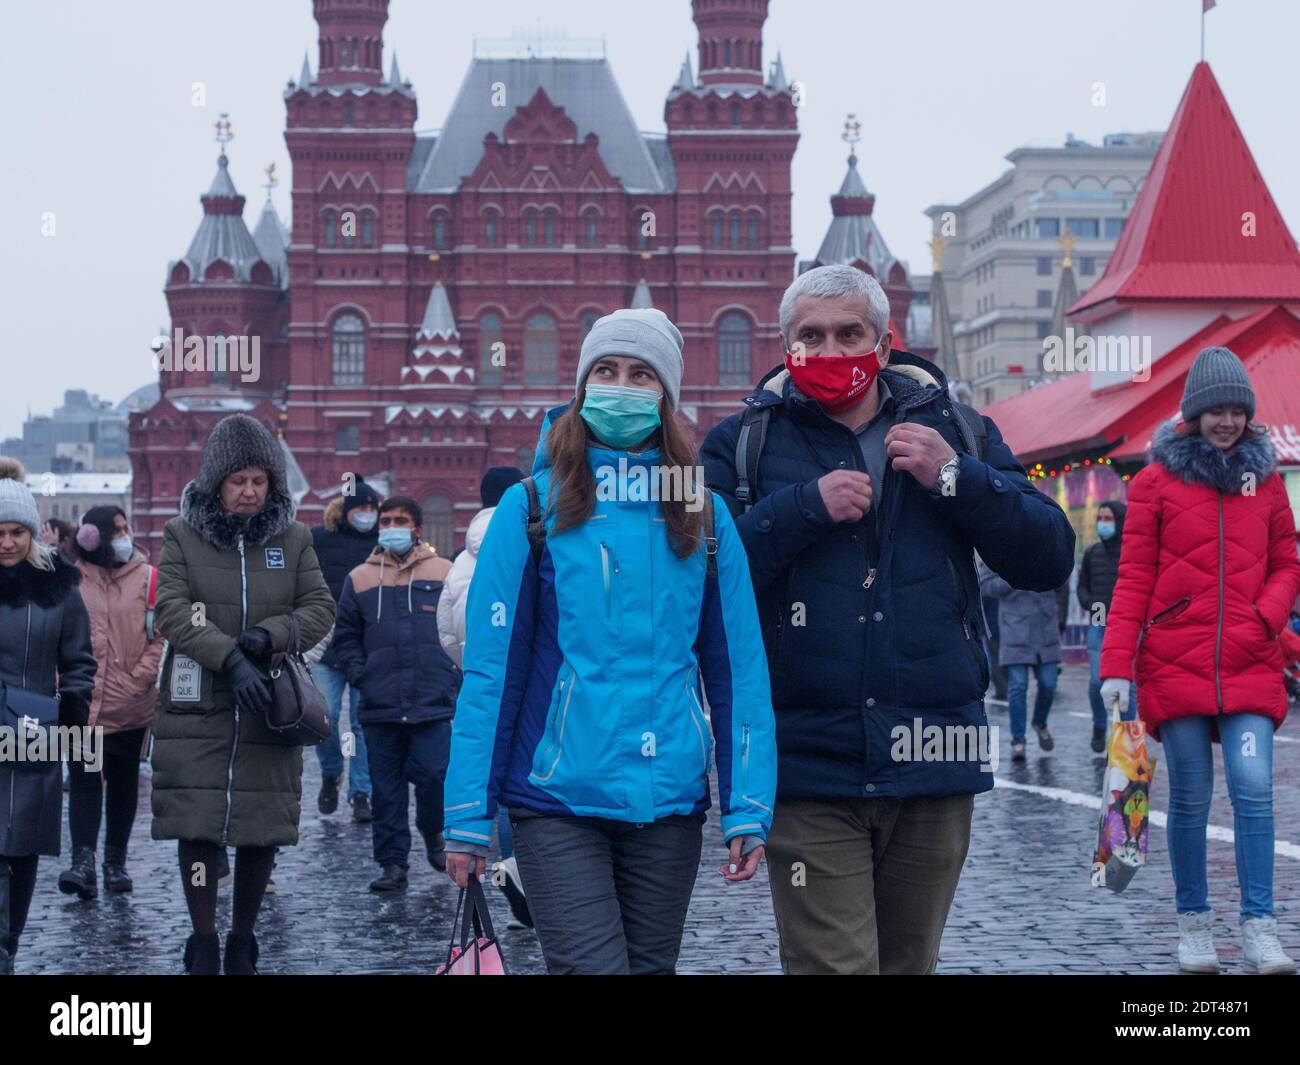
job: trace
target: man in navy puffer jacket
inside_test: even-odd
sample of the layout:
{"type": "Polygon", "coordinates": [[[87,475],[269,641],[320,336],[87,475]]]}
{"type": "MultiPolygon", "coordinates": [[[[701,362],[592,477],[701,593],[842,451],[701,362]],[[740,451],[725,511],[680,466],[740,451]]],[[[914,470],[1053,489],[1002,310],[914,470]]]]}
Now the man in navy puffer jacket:
{"type": "Polygon", "coordinates": [[[1014,587],[1049,590],[1069,579],[1075,536],[1061,508],[1033,487],[991,420],[983,419],[981,434],[962,433],[941,371],[921,358],[890,350],[889,303],[875,279],[853,267],[830,265],[804,273],[787,290],[779,312],[787,366],[769,373],[745,403],[770,412],[749,510],[737,498],[740,413],[712,429],[702,451],[707,483],[727,499],[749,557],[769,661],[778,743],[778,793],[767,857],[786,972],[931,972],[967,849],[974,795],[991,788],[998,755],[984,715],[983,696],[989,680],[974,550],[1014,587]]]}

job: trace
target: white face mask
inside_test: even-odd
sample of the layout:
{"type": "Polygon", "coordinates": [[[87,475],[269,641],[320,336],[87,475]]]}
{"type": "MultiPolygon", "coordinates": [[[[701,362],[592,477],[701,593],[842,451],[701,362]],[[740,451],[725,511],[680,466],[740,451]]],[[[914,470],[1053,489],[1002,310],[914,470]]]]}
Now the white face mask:
{"type": "Polygon", "coordinates": [[[114,557],[119,562],[124,563],[130,560],[133,555],[133,539],[128,535],[114,537],[111,542],[111,546],[114,557]]]}
{"type": "Polygon", "coordinates": [[[349,521],[358,532],[368,533],[374,529],[378,519],[378,512],[368,511],[359,511],[355,510],[349,513],[349,521]]]}

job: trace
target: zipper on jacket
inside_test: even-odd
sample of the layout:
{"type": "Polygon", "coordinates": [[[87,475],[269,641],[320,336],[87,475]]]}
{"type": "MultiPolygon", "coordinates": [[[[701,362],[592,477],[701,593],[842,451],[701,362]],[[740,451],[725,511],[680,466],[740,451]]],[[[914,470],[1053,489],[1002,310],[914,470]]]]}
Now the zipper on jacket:
{"type": "Polygon", "coordinates": [[[747,723],[743,725],[742,734],[742,778],[741,785],[742,795],[746,794],[748,790],[749,776],[749,757],[750,735],[750,725],[747,723]]]}
{"type": "Polygon", "coordinates": [[[688,709],[699,738],[704,764],[704,773],[706,778],[709,770],[709,761],[708,747],[700,720],[704,716],[690,679],[685,684],[689,702],[688,709]],[[696,707],[700,712],[698,719],[695,712],[696,707]]]}
{"type": "MultiPolygon", "coordinates": [[[[240,726],[240,714],[237,700],[234,706],[234,727],[231,752],[228,764],[227,785],[225,800],[225,808],[221,840],[222,847],[227,844],[233,801],[233,773],[238,745],[240,726]]],[[[241,534],[238,541],[238,548],[240,556],[241,598],[241,633],[247,626],[247,579],[245,541],[241,534]]]]}
{"type": "Polygon", "coordinates": [[[555,748],[555,757],[548,771],[543,775],[534,777],[536,782],[548,782],[554,774],[562,755],[563,735],[569,706],[576,683],[576,674],[572,674],[567,680],[568,689],[559,718],[556,731],[555,748]]]}
{"type": "Polygon", "coordinates": [[[1218,712],[1223,714],[1223,702],[1221,678],[1221,656],[1224,602],[1224,526],[1223,493],[1221,490],[1218,494],[1218,602],[1215,657],[1215,677],[1218,712]]]}
{"type": "Polygon", "coordinates": [[[613,585],[610,573],[617,574],[621,572],[613,549],[603,539],[600,543],[601,553],[602,577],[603,582],[605,605],[605,614],[607,620],[612,618],[612,597],[613,585]]]}

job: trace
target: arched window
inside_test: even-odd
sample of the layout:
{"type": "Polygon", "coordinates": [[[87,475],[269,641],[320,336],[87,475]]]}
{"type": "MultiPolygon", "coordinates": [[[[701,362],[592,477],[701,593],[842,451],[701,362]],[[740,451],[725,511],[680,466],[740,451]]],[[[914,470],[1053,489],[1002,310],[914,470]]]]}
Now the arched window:
{"type": "Polygon", "coordinates": [[[724,65],[729,68],[732,66],[732,41],[729,39],[724,42],[724,65]]]}
{"type": "Polygon", "coordinates": [[[499,246],[499,212],[492,210],[486,213],[485,220],[485,245],[491,247],[499,246]]]}
{"type": "Polygon", "coordinates": [[[598,319],[599,315],[594,312],[588,312],[581,317],[580,324],[580,330],[579,341],[584,340],[598,319]]]}
{"type": "Polygon", "coordinates": [[[532,385],[553,385],[556,380],[557,364],[558,336],[554,319],[545,313],[532,315],[526,322],[524,344],[525,384],[532,385]]]}
{"type": "Polygon", "coordinates": [[[374,242],[374,237],[373,226],[374,216],[368,212],[362,216],[362,244],[366,247],[372,247],[374,242]]]}
{"type": "Polygon", "coordinates": [[[337,240],[337,218],[336,213],[332,210],[325,212],[324,241],[326,246],[331,247],[336,246],[337,240]]]}
{"type": "Polygon", "coordinates": [[[730,243],[732,248],[739,248],[741,245],[741,215],[737,212],[733,212],[730,216],[730,243]]]}
{"type": "Polygon", "coordinates": [[[529,211],[525,217],[525,244],[529,246],[536,246],[538,237],[537,220],[537,211],[529,211]]]}
{"type": "Polygon", "coordinates": [[[720,248],[722,243],[722,217],[720,213],[715,213],[710,216],[710,245],[715,248],[720,248]]]}
{"type": "Polygon", "coordinates": [[[344,102],[344,126],[349,127],[353,127],[354,121],[353,106],[351,102],[344,102]]]}
{"type": "Polygon", "coordinates": [[[588,211],[583,214],[584,228],[584,240],[586,245],[590,247],[597,245],[597,215],[595,211],[588,211]]]}
{"type": "Polygon", "coordinates": [[[544,243],[549,246],[556,244],[556,212],[552,211],[546,211],[544,218],[544,243]]]}
{"type": "Polygon", "coordinates": [[[757,215],[750,215],[747,221],[748,227],[748,246],[751,248],[759,248],[759,219],[757,215]]]}
{"type": "Polygon", "coordinates": [[[214,387],[230,387],[232,380],[232,376],[228,360],[230,352],[226,342],[226,334],[221,331],[212,334],[214,358],[214,367],[211,373],[209,384],[214,387]]]}
{"type": "Polygon", "coordinates": [[[422,504],[423,518],[423,539],[434,546],[442,556],[449,558],[453,556],[455,547],[454,512],[451,500],[443,495],[432,495],[422,504]]]}
{"type": "Polygon", "coordinates": [[[364,385],[365,369],[365,345],[364,324],[358,315],[346,312],[336,319],[332,327],[331,372],[333,385],[364,385]]]}
{"type": "Polygon", "coordinates": [[[493,364],[494,345],[502,341],[502,322],[500,316],[494,313],[488,313],[482,317],[479,328],[479,384],[499,384],[502,379],[502,366],[493,364]]]}
{"type": "Polygon", "coordinates": [[[347,39],[342,39],[340,46],[340,66],[345,67],[349,66],[349,43],[347,39]]]}
{"type": "Polygon", "coordinates": [[[748,317],[736,310],[723,315],[718,327],[718,350],[719,384],[726,386],[744,386],[751,383],[750,361],[751,341],[751,326],[748,317]]]}
{"type": "Polygon", "coordinates": [[[733,128],[738,128],[741,124],[741,112],[740,105],[733,102],[730,106],[730,123],[733,128]]]}
{"type": "Polygon", "coordinates": [[[434,215],[433,228],[433,244],[435,248],[445,248],[447,239],[447,224],[446,215],[440,212],[434,215]]]}

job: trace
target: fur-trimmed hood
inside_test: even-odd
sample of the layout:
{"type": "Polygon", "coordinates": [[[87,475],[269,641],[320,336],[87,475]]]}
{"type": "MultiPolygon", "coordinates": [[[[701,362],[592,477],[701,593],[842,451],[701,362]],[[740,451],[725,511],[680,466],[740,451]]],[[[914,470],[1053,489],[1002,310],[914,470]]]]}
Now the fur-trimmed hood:
{"type": "Polygon", "coordinates": [[[81,579],[80,571],[56,553],[53,557],[54,569],[50,571],[39,569],[25,559],[12,567],[0,567],[0,604],[12,606],[22,606],[29,602],[39,607],[47,608],[52,607],[64,600],[81,579]]]}
{"type": "Polygon", "coordinates": [[[294,520],[294,505],[292,499],[272,482],[261,510],[249,518],[226,511],[217,495],[200,490],[193,481],[183,489],[179,516],[205,540],[219,549],[228,550],[237,549],[240,536],[244,537],[246,545],[256,545],[284,532],[294,520]]]}
{"type": "Polygon", "coordinates": [[[1246,484],[1246,474],[1252,474],[1256,485],[1273,473],[1276,467],[1275,449],[1268,434],[1252,434],[1249,429],[1234,447],[1224,453],[1203,435],[1178,432],[1171,423],[1166,423],[1157,430],[1149,456],[1151,461],[1160,463],[1173,475],[1185,483],[1200,484],[1228,494],[1241,494],[1246,484]]]}

